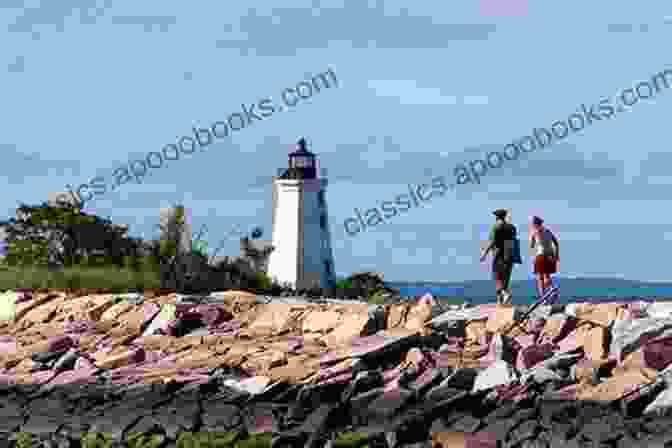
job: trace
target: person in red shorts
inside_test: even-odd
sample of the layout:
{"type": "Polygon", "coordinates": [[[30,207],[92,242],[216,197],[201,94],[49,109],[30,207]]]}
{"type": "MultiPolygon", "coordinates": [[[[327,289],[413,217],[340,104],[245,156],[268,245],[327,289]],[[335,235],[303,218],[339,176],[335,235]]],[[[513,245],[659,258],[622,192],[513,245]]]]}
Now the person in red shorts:
{"type": "Polygon", "coordinates": [[[535,249],[536,255],[534,262],[534,272],[537,276],[537,284],[539,297],[542,297],[547,288],[551,287],[551,274],[556,273],[557,269],[557,263],[559,260],[559,245],[558,241],[553,233],[543,225],[543,219],[537,216],[533,216],[530,234],[530,248],[535,249]]]}

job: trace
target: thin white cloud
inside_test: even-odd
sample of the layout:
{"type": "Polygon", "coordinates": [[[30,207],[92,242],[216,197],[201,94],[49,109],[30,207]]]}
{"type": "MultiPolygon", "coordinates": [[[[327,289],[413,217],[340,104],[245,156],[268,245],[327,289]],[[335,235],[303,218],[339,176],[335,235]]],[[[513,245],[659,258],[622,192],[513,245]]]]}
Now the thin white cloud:
{"type": "Polygon", "coordinates": [[[439,88],[420,87],[414,80],[373,80],[368,83],[369,87],[374,90],[377,96],[398,98],[400,103],[406,105],[454,105],[458,103],[457,97],[448,95],[443,95],[439,88]]]}
{"type": "Polygon", "coordinates": [[[375,91],[376,95],[382,97],[397,98],[401,104],[408,105],[487,105],[489,100],[487,96],[481,95],[468,95],[464,96],[446,95],[438,88],[420,86],[413,80],[373,80],[368,83],[369,88],[375,91]]]}
{"type": "Polygon", "coordinates": [[[670,177],[662,176],[647,176],[646,178],[646,182],[650,185],[670,185],[672,184],[672,180],[670,177]]]}
{"type": "Polygon", "coordinates": [[[465,96],[463,99],[464,104],[467,105],[487,105],[490,99],[486,96],[478,95],[473,95],[471,96],[465,96]]]}

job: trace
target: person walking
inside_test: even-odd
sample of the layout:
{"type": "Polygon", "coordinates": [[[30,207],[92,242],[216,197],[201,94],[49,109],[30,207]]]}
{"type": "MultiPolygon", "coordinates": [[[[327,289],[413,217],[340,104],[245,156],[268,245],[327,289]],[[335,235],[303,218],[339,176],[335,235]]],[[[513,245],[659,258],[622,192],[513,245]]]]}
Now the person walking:
{"type": "Polygon", "coordinates": [[[489,253],[493,251],[493,259],[492,270],[496,285],[496,295],[498,304],[506,304],[510,302],[512,295],[509,288],[514,263],[521,263],[518,244],[516,227],[512,224],[507,222],[506,219],[508,214],[507,210],[499,209],[493,212],[496,218],[496,222],[491,230],[488,244],[481,254],[481,262],[484,261],[489,253]]]}
{"type": "Polygon", "coordinates": [[[537,276],[537,285],[539,297],[542,297],[548,288],[552,285],[550,275],[557,272],[557,264],[559,261],[559,242],[553,233],[543,225],[544,220],[537,216],[532,217],[532,224],[530,230],[530,248],[535,250],[536,254],[534,261],[534,272],[537,276]]]}

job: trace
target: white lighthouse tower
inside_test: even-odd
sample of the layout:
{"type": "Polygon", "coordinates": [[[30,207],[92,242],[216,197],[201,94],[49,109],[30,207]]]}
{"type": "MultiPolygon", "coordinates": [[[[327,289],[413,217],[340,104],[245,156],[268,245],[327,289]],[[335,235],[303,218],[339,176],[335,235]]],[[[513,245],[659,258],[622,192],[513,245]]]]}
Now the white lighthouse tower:
{"type": "Polygon", "coordinates": [[[306,141],[302,138],[298,143],[296,151],[289,154],[289,167],[273,179],[273,217],[272,244],[275,249],[269,256],[268,275],[282,284],[289,283],[294,289],[308,289],[315,286],[326,288],[335,286],[335,274],[326,200],[327,178],[318,178],[315,155],[306,149],[306,141]]]}

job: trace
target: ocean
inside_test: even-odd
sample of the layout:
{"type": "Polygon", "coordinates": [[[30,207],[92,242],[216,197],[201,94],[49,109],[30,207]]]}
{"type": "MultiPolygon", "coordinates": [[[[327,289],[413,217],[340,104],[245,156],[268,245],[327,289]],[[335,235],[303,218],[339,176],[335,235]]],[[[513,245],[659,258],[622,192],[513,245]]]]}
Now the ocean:
{"type": "MultiPolygon", "coordinates": [[[[581,302],[585,301],[596,302],[619,301],[654,300],[672,299],[672,282],[645,282],[630,280],[602,278],[561,278],[557,277],[552,280],[560,290],[559,303],[581,302]]],[[[451,303],[460,303],[467,301],[473,304],[490,303],[495,302],[495,283],[491,280],[477,280],[461,282],[407,282],[399,281],[385,282],[399,291],[402,297],[419,297],[426,293],[431,293],[434,297],[447,299],[451,303]]],[[[535,280],[513,281],[511,286],[512,304],[529,304],[534,302],[537,296],[535,280]]]]}

